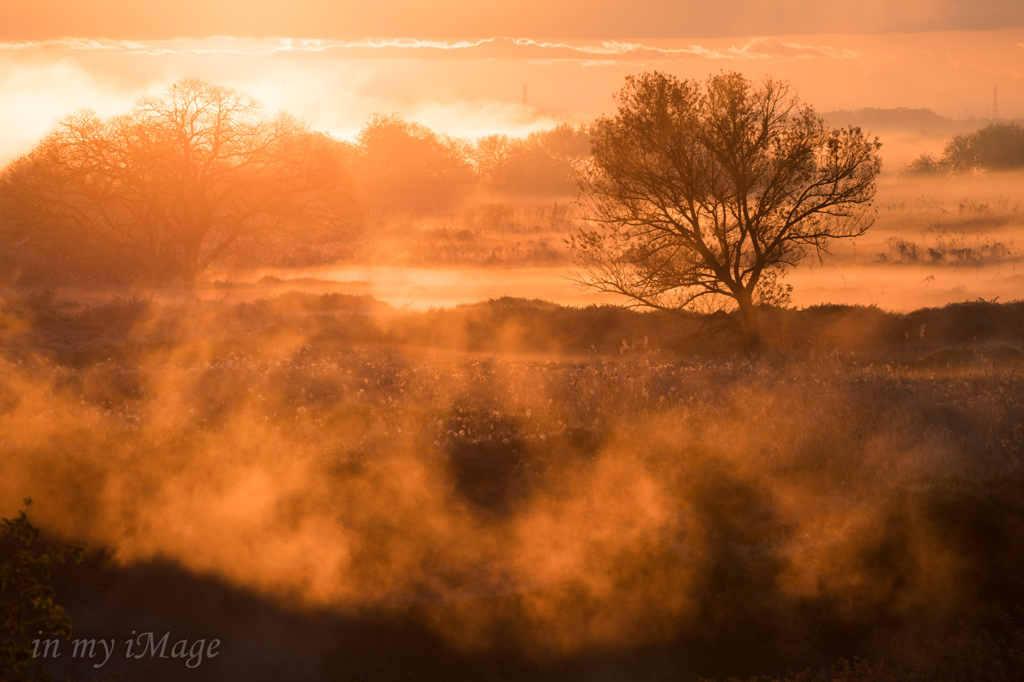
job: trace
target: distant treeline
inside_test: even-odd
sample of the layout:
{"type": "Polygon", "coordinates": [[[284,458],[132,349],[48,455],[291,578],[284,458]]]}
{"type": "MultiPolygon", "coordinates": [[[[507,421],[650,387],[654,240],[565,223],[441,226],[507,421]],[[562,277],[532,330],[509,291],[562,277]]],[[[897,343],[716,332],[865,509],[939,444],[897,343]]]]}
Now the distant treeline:
{"type": "Polygon", "coordinates": [[[973,132],[954,136],[946,145],[941,159],[924,153],[901,170],[902,175],[915,176],[970,173],[982,170],[1011,170],[1024,168],[1024,126],[1016,122],[997,122],[973,132]]]}
{"type": "Polygon", "coordinates": [[[943,116],[930,109],[915,109],[904,107],[885,109],[869,107],[853,111],[843,110],[827,112],[821,114],[829,125],[838,127],[857,126],[874,133],[891,132],[895,131],[925,135],[950,135],[970,133],[996,121],[978,118],[960,118],[956,119],[943,116]]]}
{"type": "Polygon", "coordinates": [[[339,153],[351,175],[356,195],[365,206],[376,209],[430,212],[447,209],[465,199],[470,192],[483,190],[494,196],[544,198],[572,195],[577,191],[576,174],[590,154],[590,137],[587,126],[563,123],[551,129],[535,132],[524,138],[500,134],[485,136],[472,141],[438,134],[423,125],[406,121],[399,115],[374,114],[365,124],[354,143],[339,142],[339,153]]]}
{"type": "Polygon", "coordinates": [[[551,199],[575,193],[577,172],[591,152],[588,126],[562,125],[521,138],[493,134],[474,141],[447,137],[396,115],[373,114],[352,143],[310,129],[307,124],[286,114],[270,115],[248,94],[198,80],[178,82],[162,95],[141,98],[127,114],[104,119],[87,110],[65,117],[27,154],[0,171],[0,283],[31,280],[126,281],[197,278],[214,262],[253,260],[347,242],[361,228],[381,221],[366,221],[368,215],[436,216],[448,213],[474,196],[494,201],[551,199]]]}

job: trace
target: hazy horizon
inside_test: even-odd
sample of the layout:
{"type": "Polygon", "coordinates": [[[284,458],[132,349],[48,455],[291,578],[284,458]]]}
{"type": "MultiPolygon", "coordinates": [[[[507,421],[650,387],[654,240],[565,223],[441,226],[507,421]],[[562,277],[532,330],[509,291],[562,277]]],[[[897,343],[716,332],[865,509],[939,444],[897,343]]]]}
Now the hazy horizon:
{"type": "Polygon", "coordinates": [[[720,70],[736,70],[751,78],[773,77],[788,80],[799,97],[820,112],[897,107],[929,109],[951,119],[992,117],[994,87],[998,89],[998,112],[1001,119],[1024,118],[1024,27],[1005,27],[982,31],[950,31],[880,34],[752,35],[697,39],[682,37],[632,40],[610,33],[603,39],[492,37],[443,40],[426,37],[341,39],[319,38],[241,38],[107,39],[100,34],[44,35],[29,40],[8,38],[0,44],[0,164],[28,151],[58,118],[85,107],[107,116],[125,112],[139,96],[159,92],[181,78],[196,77],[253,93],[270,110],[283,110],[308,120],[313,127],[350,140],[373,112],[395,112],[452,137],[473,138],[496,132],[521,135],[562,122],[585,122],[613,109],[613,95],[628,75],[655,69],[698,80],[720,70]]]}

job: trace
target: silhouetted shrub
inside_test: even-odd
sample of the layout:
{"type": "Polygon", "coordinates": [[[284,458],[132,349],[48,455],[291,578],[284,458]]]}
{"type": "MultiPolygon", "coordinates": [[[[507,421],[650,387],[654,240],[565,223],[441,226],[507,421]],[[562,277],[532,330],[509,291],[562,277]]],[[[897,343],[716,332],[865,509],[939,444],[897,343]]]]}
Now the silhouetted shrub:
{"type": "Polygon", "coordinates": [[[946,145],[941,159],[936,159],[929,154],[924,154],[902,168],[900,174],[906,176],[931,176],[949,173],[963,173],[981,170],[1010,170],[1024,167],[1024,126],[1016,122],[997,122],[973,132],[957,135],[946,145]]]}
{"type": "Polygon", "coordinates": [[[26,499],[24,508],[14,520],[5,518],[0,523],[0,678],[6,682],[42,682],[51,679],[39,663],[34,661],[36,649],[48,640],[56,642],[55,637],[70,637],[72,625],[71,619],[55,601],[56,593],[48,583],[55,568],[72,561],[81,562],[83,551],[80,547],[66,546],[62,549],[38,548],[43,534],[28,520],[27,513],[32,499],[26,499]]]}

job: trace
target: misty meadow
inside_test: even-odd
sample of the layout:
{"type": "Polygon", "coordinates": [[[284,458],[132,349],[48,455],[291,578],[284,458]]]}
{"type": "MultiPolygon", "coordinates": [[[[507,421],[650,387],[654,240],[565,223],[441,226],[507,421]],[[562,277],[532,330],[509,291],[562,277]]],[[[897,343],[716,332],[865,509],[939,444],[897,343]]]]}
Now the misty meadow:
{"type": "Polygon", "coordinates": [[[1014,680],[1024,673],[1024,306],[1022,300],[1024,127],[992,110],[986,120],[943,117],[922,108],[817,112],[787,79],[723,70],[693,79],[651,67],[621,81],[609,114],[516,132],[453,136],[393,112],[371,114],[348,139],[265,104],[243,89],[194,78],[163,85],[112,116],[73,107],[0,172],[0,675],[3,680],[749,680],[772,681],[1014,680]]]}

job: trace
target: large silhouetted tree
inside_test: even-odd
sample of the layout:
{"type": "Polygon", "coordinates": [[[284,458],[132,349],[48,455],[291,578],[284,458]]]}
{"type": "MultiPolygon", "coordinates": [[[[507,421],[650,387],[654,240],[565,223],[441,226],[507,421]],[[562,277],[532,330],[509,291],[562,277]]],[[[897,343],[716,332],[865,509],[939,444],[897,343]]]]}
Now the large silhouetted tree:
{"type": "Polygon", "coordinates": [[[185,80],[160,95],[142,98],[128,114],[104,120],[89,110],[62,119],[31,153],[10,165],[0,178],[0,224],[9,243],[33,246],[53,258],[89,270],[125,271],[138,275],[195,277],[232,247],[289,235],[301,239],[315,230],[340,225],[344,218],[347,177],[327,136],[310,131],[304,123],[285,114],[268,115],[253,96],[198,80],[185,80]]]}
{"type": "Polygon", "coordinates": [[[570,240],[578,263],[577,280],[590,287],[627,296],[634,305],[676,311],[702,307],[706,310],[738,310],[740,330],[748,350],[760,345],[759,305],[779,301],[779,273],[784,266],[796,264],[810,249],[824,250],[833,239],[860,235],[871,225],[868,213],[880,167],[878,140],[868,138],[857,128],[829,129],[810,107],[800,106],[786,83],[769,79],[756,86],[737,73],[722,73],[700,83],[656,72],[629,78],[617,97],[618,112],[598,120],[593,132],[593,161],[584,191],[585,213],[591,224],[570,240]]]}

